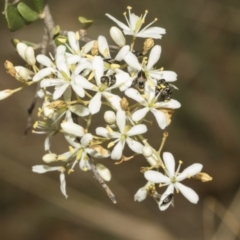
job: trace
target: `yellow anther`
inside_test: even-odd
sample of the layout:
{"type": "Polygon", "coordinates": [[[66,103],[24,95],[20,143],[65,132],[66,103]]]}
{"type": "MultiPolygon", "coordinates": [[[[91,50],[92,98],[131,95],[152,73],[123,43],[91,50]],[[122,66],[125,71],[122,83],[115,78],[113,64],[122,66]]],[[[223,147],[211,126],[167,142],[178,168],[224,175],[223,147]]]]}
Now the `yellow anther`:
{"type": "Polygon", "coordinates": [[[162,184],[160,182],[159,187],[162,187],[162,184]]]}
{"type": "Polygon", "coordinates": [[[179,160],[179,164],[183,164],[183,161],[181,160],[179,160]]]}
{"type": "Polygon", "coordinates": [[[114,142],[110,142],[107,147],[108,148],[110,148],[114,146],[114,142]]]}
{"type": "Polygon", "coordinates": [[[86,167],[85,166],[82,170],[86,172],[88,171],[88,168],[86,167]]]}
{"type": "Polygon", "coordinates": [[[165,69],[162,67],[161,66],[160,71],[163,71],[165,69]]]}
{"type": "Polygon", "coordinates": [[[188,174],[187,173],[187,178],[191,179],[190,178],[192,177],[188,174]]]}
{"type": "Polygon", "coordinates": [[[127,14],[128,13],[124,12],[123,15],[126,16],[127,14]]]}
{"type": "Polygon", "coordinates": [[[33,126],[34,129],[36,129],[38,125],[38,121],[36,121],[33,126]]]}
{"type": "Polygon", "coordinates": [[[68,172],[68,174],[70,174],[75,171],[73,169],[69,169],[68,172]]]}
{"type": "Polygon", "coordinates": [[[69,146],[69,150],[72,155],[74,152],[74,150],[72,146],[69,146]]]}
{"type": "Polygon", "coordinates": [[[148,10],[145,10],[145,13],[148,13],[148,10]]]}
{"type": "Polygon", "coordinates": [[[80,36],[78,30],[75,34],[76,40],[80,40],[80,36]]]}
{"type": "Polygon", "coordinates": [[[133,8],[131,6],[127,6],[127,9],[130,10],[133,8]]]}
{"type": "Polygon", "coordinates": [[[158,18],[155,18],[154,21],[158,21],[158,18]]]}
{"type": "Polygon", "coordinates": [[[107,125],[106,128],[109,134],[112,134],[113,132],[113,131],[110,126],[107,125]]]}
{"type": "Polygon", "coordinates": [[[179,193],[179,190],[177,189],[176,188],[176,192],[179,193]]]}

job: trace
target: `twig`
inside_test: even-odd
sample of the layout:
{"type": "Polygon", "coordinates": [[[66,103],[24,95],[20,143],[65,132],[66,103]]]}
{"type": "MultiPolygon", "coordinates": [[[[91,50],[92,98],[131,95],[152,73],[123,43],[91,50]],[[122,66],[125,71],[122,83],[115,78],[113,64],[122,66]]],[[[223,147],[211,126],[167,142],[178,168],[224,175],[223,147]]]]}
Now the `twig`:
{"type": "Polygon", "coordinates": [[[91,168],[92,171],[94,175],[94,177],[100,184],[104,189],[106,192],[108,196],[115,205],[117,203],[116,198],[112,191],[111,190],[99,174],[90,156],[89,157],[89,161],[91,168]]]}

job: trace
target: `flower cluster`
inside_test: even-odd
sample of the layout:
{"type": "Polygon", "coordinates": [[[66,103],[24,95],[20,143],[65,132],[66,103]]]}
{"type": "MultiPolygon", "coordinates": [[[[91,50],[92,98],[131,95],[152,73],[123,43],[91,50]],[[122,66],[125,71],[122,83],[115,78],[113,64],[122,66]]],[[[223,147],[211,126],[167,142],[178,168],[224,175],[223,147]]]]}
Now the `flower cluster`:
{"type": "Polygon", "coordinates": [[[40,54],[35,57],[35,53],[32,47],[22,42],[18,43],[16,47],[18,53],[29,67],[15,66],[8,61],[4,64],[8,72],[24,85],[16,90],[5,90],[0,92],[0,98],[3,99],[20,90],[24,87],[36,83],[41,87],[37,94],[43,102],[38,112],[39,120],[33,126],[33,132],[37,134],[46,134],[44,145],[46,153],[42,159],[47,164],[33,166],[33,171],[37,173],[44,173],[57,170],[60,174],[60,188],[63,195],[67,198],[66,181],[66,174],[72,173],[78,165],[82,171],[93,171],[96,177],[105,183],[111,179],[110,170],[102,164],[98,163],[99,159],[106,158],[112,159],[117,163],[122,163],[137,156],[143,156],[151,166],[141,169],[147,181],[146,185],[138,190],[134,197],[136,201],[142,201],[149,195],[155,199],[159,206],[160,210],[164,210],[173,203],[174,195],[174,188],[179,191],[192,203],[197,203],[198,197],[194,191],[179,182],[188,177],[195,177],[202,169],[202,164],[193,164],[180,173],[180,166],[175,172],[175,163],[171,153],[163,152],[163,162],[160,158],[162,146],[158,151],[152,148],[146,138],[146,134],[150,125],[147,119],[149,113],[153,114],[155,119],[154,128],[159,129],[165,129],[170,123],[174,110],[180,108],[181,104],[172,98],[173,91],[177,88],[171,83],[177,80],[177,73],[157,67],[162,49],[159,44],[155,44],[154,39],[160,39],[166,30],[159,27],[150,27],[157,19],[142,28],[148,11],[140,17],[130,12],[132,8],[128,7],[129,17],[124,13],[127,25],[108,14],[105,15],[115,22],[121,29],[113,26],[110,30],[110,34],[116,45],[109,46],[106,38],[100,35],[96,40],[91,40],[86,43],[82,42],[79,32],[67,32],[65,36],[66,41],[58,45],[54,54],[48,55],[40,54]],[[62,134],[69,146],[66,152],[55,153],[51,152],[51,144],[56,134],[62,134]],[[99,117],[99,112],[105,121],[105,126],[93,127],[92,118],[99,117]],[[142,49],[134,49],[136,38],[145,38],[142,49]],[[155,184],[168,187],[162,195],[157,192],[155,184]],[[132,155],[128,157],[124,155],[126,146],[132,151],[132,155]],[[128,44],[123,34],[132,36],[132,40],[128,44]]]}

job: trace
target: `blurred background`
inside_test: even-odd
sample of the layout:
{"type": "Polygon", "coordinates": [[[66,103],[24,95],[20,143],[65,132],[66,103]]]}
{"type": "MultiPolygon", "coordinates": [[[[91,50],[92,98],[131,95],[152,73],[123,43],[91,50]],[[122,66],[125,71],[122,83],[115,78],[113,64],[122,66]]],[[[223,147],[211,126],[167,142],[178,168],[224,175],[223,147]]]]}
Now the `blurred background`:
{"type": "MultiPolygon", "coordinates": [[[[178,75],[177,87],[181,90],[174,92],[173,98],[181,102],[182,107],[174,113],[172,122],[168,129],[169,135],[163,151],[171,151],[177,160],[183,160],[185,168],[195,162],[204,164],[204,171],[213,176],[213,181],[206,183],[185,180],[186,185],[191,187],[201,196],[198,205],[191,204],[180,194],[175,195],[175,207],[161,213],[155,202],[149,197],[143,203],[134,202],[133,197],[136,191],[146,183],[139,169],[146,165],[145,160],[140,157],[119,165],[114,165],[114,161],[102,160],[112,171],[113,179],[108,185],[117,196],[118,203],[115,205],[110,201],[101,187],[93,178],[91,173],[84,173],[79,170],[67,177],[67,191],[69,196],[67,200],[62,196],[59,187],[59,174],[55,172],[41,175],[32,173],[31,169],[33,165],[42,164],[43,144],[45,137],[29,133],[24,140],[23,135],[27,121],[27,110],[35,93],[35,86],[25,89],[0,103],[0,240],[34,240],[119,239],[133,240],[158,239],[168,240],[180,239],[187,240],[216,239],[231,240],[239,239],[240,203],[239,180],[240,158],[240,91],[240,2],[236,0],[223,1],[215,0],[174,0],[170,1],[158,0],[128,0],[92,0],[84,1],[74,0],[64,1],[50,0],[49,4],[55,23],[60,25],[62,29],[75,31],[79,29],[78,16],[84,16],[95,21],[94,25],[88,30],[88,37],[96,39],[99,34],[106,36],[111,44],[109,33],[110,27],[116,25],[104,15],[109,13],[124,22],[123,13],[129,5],[133,7],[132,12],[140,16],[146,9],[150,10],[145,23],[151,22],[156,16],[158,20],[156,25],[165,28],[167,32],[162,39],[156,42],[162,46],[162,54],[157,67],[163,66],[167,70],[174,70],[178,75]]],[[[0,90],[17,88],[19,84],[4,71],[3,62],[8,59],[16,65],[23,65],[23,62],[16,53],[10,42],[11,37],[40,43],[43,32],[43,23],[39,21],[17,32],[9,32],[3,15],[0,21],[1,44],[0,49],[1,75],[0,90]]],[[[149,138],[153,146],[158,147],[163,133],[157,126],[149,129],[149,138]]],[[[60,137],[53,144],[53,151],[61,153],[67,150],[66,142],[60,137]]],[[[33,121],[37,120],[36,115],[38,104],[33,115],[33,121]]],[[[104,123],[100,120],[93,123],[98,126],[104,123]]],[[[4,9],[3,1],[0,2],[0,9],[4,9]]]]}

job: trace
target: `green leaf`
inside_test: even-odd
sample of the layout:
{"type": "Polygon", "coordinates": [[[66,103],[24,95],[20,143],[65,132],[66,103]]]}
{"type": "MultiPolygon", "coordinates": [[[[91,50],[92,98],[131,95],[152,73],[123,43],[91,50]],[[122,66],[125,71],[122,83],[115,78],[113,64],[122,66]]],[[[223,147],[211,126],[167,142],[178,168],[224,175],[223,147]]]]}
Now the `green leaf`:
{"type": "Polygon", "coordinates": [[[5,5],[5,9],[4,11],[8,26],[8,27],[10,30],[11,31],[16,31],[24,27],[28,24],[23,18],[18,11],[16,7],[15,7],[11,4],[7,4],[5,5]]]}
{"type": "Polygon", "coordinates": [[[81,29],[85,29],[85,30],[89,28],[93,23],[93,20],[86,19],[85,17],[79,16],[79,18],[78,19],[81,24],[81,29]]]}
{"type": "Polygon", "coordinates": [[[29,22],[33,22],[37,20],[38,18],[39,20],[39,15],[38,13],[34,11],[24,3],[22,2],[20,2],[17,7],[18,10],[21,15],[25,20],[29,22]]]}
{"type": "Polygon", "coordinates": [[[32,0],[33,3],[38,13],[42,13],[46,3],[46,0],[32,0]]]}

